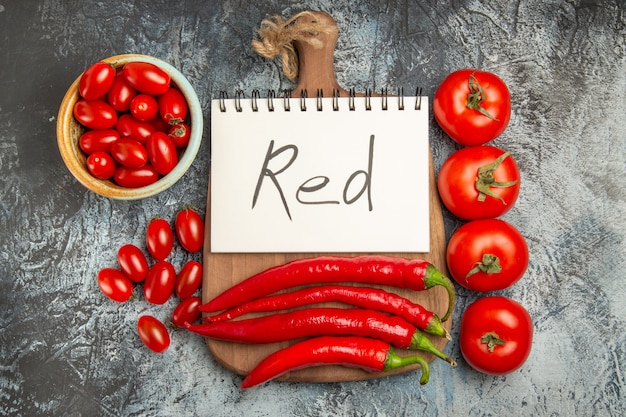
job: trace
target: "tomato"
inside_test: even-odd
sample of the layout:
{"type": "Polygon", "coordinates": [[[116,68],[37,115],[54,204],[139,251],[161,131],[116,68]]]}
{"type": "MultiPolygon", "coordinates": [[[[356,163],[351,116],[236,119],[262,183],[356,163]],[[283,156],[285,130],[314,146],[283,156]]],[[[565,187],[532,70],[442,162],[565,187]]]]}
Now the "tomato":
{"type": "Polygon", "coordinates": [[[169,74],[154,64],[146,62],[131,62],[124,65],[122,72],[126,81],[127,81],[130,86],[143,93],[154,95],[159,95],[164,93],[169,89],[171,80],[169,74]]]}
{"type": "Polygon", "coordinates": [[[187,115],[188,108],[186,100],[183,94],[178,89],[171,87],[164,93],[158,97],[158,108],[161,118],[169,124],[174,125],[184,122],[187,115]]]}
{"type": "Polygon", "coordinates": [[[146,148],[138,141],[130,137],[126,137],[118,140],[111,145],[110,152],[114,159],[125,167],[134,168],[139,168],[145,165],[148,161],[148,154],[146,148]]]}
{"type": "Polygon", "coordinates": [[[105,268],[100,270],[97,276],[97,282],[100,289],[104,295],[113,300],[119,302],[125,302],[132,296],[134,287],[130,279],[125,276],[121,271],[113,268],[105,268]]]}
{"type": "Polygon", "coordinates": [[[188,124],[184,123],[179,123],[179,124],[171,126],[169,130],[168,135],[172,140],[177,148],[183,148],[187,146],[189,142],[191,131],[191,129],[188,124]]]}
{"type": "Polygon", "coordinates": [[[144,283],[144,295],[147,301],[153,304],[164,304],[173,293],[176,280],[176,275],[174,267],[170,262],[164,261],[157,261],[149,270],[144,283]]]}
{"type": "Polygon", "coordinates": [[[174,310],[172,316],[172,323],[179,327],[185,327],[186,323],[192,324],[200,318],[201,314],[199,307],[202,303],[200,297],[192,297],[182,300],[174,310]]]}
{"type": "Polygon", "coordinates": [[[141,282],[146,278],[149,268],[146,257],[138,247],[132,244],[127,244],[120,247],[117,255],[118,263],[122,272],[133,282],[141,282]]]}
{"type": "Polygon", "coordinates": [[[79,94],[86,100],[93,100],[101,98],[107,94],[113,83],[115,76],[115,68],[110,64],[103,62],[97,62],[85,70],[81,76],[79,82],[79,94]]]}
{"type": "Polygon", "coordinates": [[[460,144],[466,146],[482,145],[498,137],[505,129],[509,123],[511,111],[510,94],[506,85],[499,77],[492,73],[468,69],[464,69],[452,73],[445,78],[435,93],[433,101],[433,113],[439,125],[451,138],[460,144]]]}
{"type": "Polygon", "coordinates": [[[85,127],[92,129],[109,129],[116,125],[117,119],[117,113],[109,104],[102,100],[95,100],[89,101],[81,99],[75,103],[73,110],[73,114],[76,120],[85,127]]]}
{"type": "Polygon", "coordinates": [[[119,71],[115,77],[112,85],[107,94],[107,100],[114,109],[119,112],[125,112],[129,110],[131,102],[138,92],[127,83],[121,71],[119,71]]]}
{"type": "Polygon", "coordinates": [[[169,132],[171,126],[160,117],[154,117],[150,122],[150,124],[154,127],[156,131],[167,132],[165,133],[169,132]]]}
{"type": "Polygon", "coordinates": [[[501,149],[490,146],[477,146],[462,149],[454,153],[445,161],[440,170],[438,180],[438,190],[442,201],[448,210],[458,217],[467,220],[498,217],[505,213],[512,208],[518,197],[520,185],[520,174],[519,169],[513,157],[501,149]]]}
{"type": "Polygon", "coordinates": [[[111,178],[114,174],[117,167],[116,162],[110,154],[100,151],[98,151],[93,153],[88,157],[86,162],[88,171],[96,178],[106,180],[111,178]]]}
{"type": "Polygon", "coordinates": [[[183,248],[192,253],[200,251],[203,246],[204,240],[204,223],[200,215],[195,210],[187,208],[180,211],[177,215],[175,221],[175,228],[177,237],[183,248]]]}
{"type": "Polygon", "coordinates": [[[118,185],[129,188],[135,188],[147,186],[155,182],[160,178],[156,170],[149,164],[147,164],[139,168],[132,168],[121,166],[116,169],[113,178],[118,185]]]}
{"type": "Polygon", "coordinates": [[[165,175],[172,171],[178,162],[178,156],[175,145],[165,132],[155,132],[146,139],[146,145],[148,158],[159,174],[165,175]]]}
{"type": "Polygon", "coordinates": [[[143,143],[145,143],[147,137],[156,131],[153,125],[147,122],[143,122],[136,119],[131,114],[124,114],[119,117],[119,119],[114,127],[119,133],[121,137],[131,137],[143,143]]]}
{"type": "Polygon", "coordinates": [[[165,220],[161,218],[155,218],[149,222],[146,232],[146,242],[148,250],[151,256],[158,260],[164,260],[170,253],[173,247],[174,239],[174,235],[170,224],[165,220]]]}
{"type": "Polygon", "coordinates": [[[171,340],[167,329],[163,323],[153,316],[147,315],[139,317],[137,328],[139,337],[144,344],[151,350],[157,353],[160,353],[164,351],[170,346],[171,340]]]}
{"type": "Polygon", "coordinates": [[[533,326],[531,318],[525,308],[515,301],[501,296],[491,296],[479,299],[470,305],[463,314],[460,327],[460,345],[463,356],[470,366],[479,371],[487,374],[500,375],[509,373],[521,367],[530,354],[533,336],[533,326]]]}
{"type": "Polygon", "coordinates": [[[179,298],[184,299],[191,297],[200,287],[202,282],[203,274],[202,264],[192,260],[187,262],[179,272],[176,279],[175,290],[176,294],[179,298]]]}
{"type": "Polygon", "coordinates": [[[157,100],[154,96],[147,94],[142,93],[135,96],[131,102],[130,109],[131,115],[137,119],[137,120],[146,122],[152,120],[158,114],[159,110],[157,100]]]}
{"type": "Polygon", "coordinates": [[[99,151],[104,152],[109,152],[111,144],[120,138],[119,133],[113,129],[104,129],[100,130],[88,130],[81,135],[79,139],[79,145],[82,151],[88,154],[99,151]]]}
{"type": "Polygon", "coordinates": [[[529,258],[528,248],[525,239],[515,227],[505,221],[497,219],[483,219],[468,222],[457,229],[451,237],[447,247],[447,263],[449,271],[458,284],[469,289],[482,292],[499,290],[507,288],[521,279],[527,269],[529,258]]]}

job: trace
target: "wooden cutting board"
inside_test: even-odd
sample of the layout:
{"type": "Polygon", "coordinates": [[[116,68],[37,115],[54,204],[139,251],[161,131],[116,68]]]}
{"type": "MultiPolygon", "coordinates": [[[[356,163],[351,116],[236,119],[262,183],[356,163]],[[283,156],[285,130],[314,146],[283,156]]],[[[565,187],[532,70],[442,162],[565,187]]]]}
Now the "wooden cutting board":
{"type": "MultiPolygon", "coordinates": [[[[207,302],[220,293],[248,277],[268,268],[300,258],[313,257],[320,254],[308,253],[295,254],[291,253],[264,254],[254,253],[212,253],[210,240],[211,202],[209,186],[205,220],[206,232],[203,259],[204,270],[202,292],[203,302],[207,302]]],[[[321,88],[325,91],[339,90],[342,96],[346,96],[349,92],[340,88],[334,76],[333,53],[337,38],[337,30],[330,33],[318,35],[324,45],[321,49],[313,47],[305,42],[293,42],[300,56],[299,82],[294,90],[294,97],[298,97],[301,90],[316,91],[321,88]]],[[[246,374],[269,354],[281,348],[288,346],[289,342],[260,345],[240,344],[207,339],[208,348],[220,364],[232,371],[242,375],[246,374]]],[[[441,207],[436,186],[432,157],[430,156],[430,178],[429,182],[430,206],[430,253],[388,253],[386,255],[428,260],[446,275],[445,247],[446,243],[441,207]]],[[[328,366],[305,369],[283,375],[280,379],[291,381],[332,382],[360,380],[412,371],[419,367],[415,365],[382,374],[371,374],[361,370],[338,366],[328,366]]],[[[404,296],[441,316],[445,314],[448,307],[448,295],[444,288],[436,287],[426,291],[418,292],[387,287],[381,288],[404,296]]],[[[336,24],[330,16],[321,12],[314,12],[314,17],[335,28],[336,24]]],[[[437,348],[443,350],[447,341],[443,337],[429,336],[437,348]]],[[[422,354],[429,362],[436,359],[432,354],[422,354]]],[[[361,253],[343,253],[334,255],[349,256],[364,255],[361,253]]],[[[412,351],[398,351],[400,355],[416,354],[412,351]]],[[[451,319],[444,323],[445,329],[450,330],[451,319]]],[[[439,366],[450,366],[438,358],[439,366]]]]}

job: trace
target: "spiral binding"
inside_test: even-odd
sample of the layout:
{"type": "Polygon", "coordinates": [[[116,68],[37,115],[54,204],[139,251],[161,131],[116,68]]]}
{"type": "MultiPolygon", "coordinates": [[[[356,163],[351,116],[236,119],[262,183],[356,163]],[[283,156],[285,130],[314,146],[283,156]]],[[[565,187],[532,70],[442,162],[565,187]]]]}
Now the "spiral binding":
{"type": "MultiPolygon", "coordinates": [[[[259,103],[262,99],[259,89],[254,89],[251,94],[251,110],[256,113],[259,109],[259,103]]],[[[245,91],[238,89],[235,94],[234,101],[235,110],[238,112],[243,112],[242,103],[245,98],[245,91]]],[[[282,101],[283,99],[283,110],[287,112],[291,111],[291,102],[292,94],[291,90],[283,90],[282,101]]],[[[275,102],[277,98],[275,90],[269,89],[267,96],[267,109],[272,113],[275,109],[275,102]]],[[[387,88],[383,88],[380,93],[382,110],[385,111],[389,109],[389,102],[390,98],[387,88]]],[[[397,95],[392,97],[397,99],[397,108],[402,111],[405,110],[405,102],[404,89],[400,87],[397,95]]],[[[308,91],[305,89],[300,92],[299,104],[301,111],[307,111],[307,105],[308,91]]],[[[322,89],[318,89],[316,93],[316,111],[323,111],[324,107],[323,102],[324,94],[322,89]]],[[[368,112],[372,110],[372,98],[373,94],[372,90],[368,88],[365,92],[364,98],[365,104],[365,108],[368,112]]],[[[356,108],[355,102],[357,98],[354,88],[349,90],[348,103],[348,109],[353,112],[356,108]]],[[[333,89],[332,94],[332,111],[339,111],[339,103],[340,93],[338,89],[333,89]]],[[[226,101],[229,95],[224,91],[220,91],[219,96],[219,107],[221,112],[227,112],[226,101]]],[[[417,87],[415,95],[415,101],[414,110],[421,110],[421,105],[422,87],[417,87]]]]}

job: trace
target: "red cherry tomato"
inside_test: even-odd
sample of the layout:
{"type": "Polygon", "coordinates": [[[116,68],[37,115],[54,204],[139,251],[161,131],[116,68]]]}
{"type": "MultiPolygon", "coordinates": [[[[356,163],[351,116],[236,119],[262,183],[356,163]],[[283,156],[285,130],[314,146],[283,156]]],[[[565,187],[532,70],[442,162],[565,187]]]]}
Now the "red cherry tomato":
{"type": "Polygon", "coordinates": [[[75,103],[73,110],[73,114],[76,120],[85,127],[92,129],[109,129],[116,125],[117,119],[117,113],[109,104],[102,100],[95,100],[89,101],[81,99],[75,103]]]}
{"type": "Polygon", "coordinates": [[[130,279],[125,276],[121,271],[111,268],[105,268],[100,270],[97,277],[97,282],[100,289],[104,295],[113,300],[119,302],[125,302],[132,296],[134,287],[130,279]]]}
{"type": "Polygon", "coordinates": [[[139,91],[147,94],[158,95],[165,93],[170,86],[170,76],[163,70],[154,64],[146,62],[131,62],[124,65],[122,72],[129,85],[139,91]]]}
{"type": "Polygon", "coordinates": [[[175,290],[176,294],[179,298],[184,299],[191,297],[200,287],[202,282],[203,274],[202,264],[193,260],[187,262],[179,272],[176,279],[175,290]]]}
{"type": "Polygon", "coordinates": [[[123,166],[131,168],[139,168],[145,165],[148,161],[148,154],[146,148],[138,141],[129,137],[121,138],[112,144],[110,151],[113,158],[123,166]]]}
{"type": "Polygon", "coordinates": [[[190,252],[197,252],[202,249],[204,241],[204,223],[200,215],[196,211],[189,208],[186,208],[178,213],[175,220],[175,228],[177,237],[183,248],[190,252]]]}
{"type": "Polygon", "coordinates": [[[438,190],[443,203],[453,214],[462,219],[468,220],[498,217],[502,215],[512,208],[518,197],[520,185],[520,174],[518,166],[512,156],[500,149],[490,146],[477,146],[462,149],[454,153],[445,161],[440,170],[438,180],[438,190]]]}
{"type": "Polygon", "coordinates": [[[468,222],[457,229],[451,237],[447,247],[447,263],[450,274],[461,286],[480,292],[500,290],[507,288],[521,279],[527,268],[529,259],[528,247],[524,238],[516,228],[503,220],[495,219],[483,219],[468,222]]]}
{"type": "Polygon", "coordinates": [[[159,174],[165,175],[172,171],[178,162],[178,156],[176,148],[174,144],[165,132],[155,132],[146,139],[146,145],[148,158],[159,174]]]}
{"type": "Polygon", "coordinates": [[[109,152],[111,144],[120,138],[119,133],[113,129],[105,129],[101,130],[89,130],[83,133],[79,139],[79,145],[82,151],[88,154],[99,151],[104,152],[109,152]]]}
{"type": "Polygon", "coordinates": [[[119,112],[125,112],[129,110],[131,102],[138,92],[127,83],[121,71],[119,71],[116,75],[112,85],[107,94],[107,100],[114,109],[119,112]]]}
{"type": "Polygon", "coordinates": [[[149,164],[147,164],[139,168],[130,168],[122,166],[118,167],[115,172],[113,178],[115,183],[123,187],[132,188],[144,187],[158,181],[159,177],[158,172],[149,164]]]}
{"type": "Polygon", "coordinates": [[[167,132],[165,133],[169,132],[169,130],[171,126],[164,121],[161,117],[154,117],[150,122],[150,124],[154,127],[156,131],[167,132]]]}
{"type": "Polygon", "coordinates": [[[183,148],[187,146],[189,142],[191,132],[191,128],[185,123],[179,123],[179,124],[171,126],[169,130],[168,135],[172,140],[177,148],[183,148]]]}
{"type": "Polygon", "coordinates": [[[460,345],[462,353],[468,364],[478,371],[489,374],[498,375],[507,374],[521,367],[530,354],[533,336],[533,326],[531,317],[524,307],[515,301],[501,296],[482,297],[470,305],[463,314],[460,327],[460,345]]]}
{"type": "Polygon", "coordinates": [[[86,162],[88,171],[95,177],[99,179],[107,180],[111,178],[114,174],[117,167],[116,163],[112,156],[105,152],[99,151],[93,153],[88,157],[86,162]]]}
{"type": "Polygon", "coordinates": [[[133,282],[141,282],[146,278],[149,268],[149,266],[146,258],[142,251],[136,246],[132,244],[127,244],[120,247],[117,255],[118,263],[122,272],[133,282]]]}
{"type": "Polygon", "coordinates": [[[170,253],[173,247],[174,239],[174,235],[170,224],[165,220],[161,218],[154,218],[148,225],[146,233],[146,240],[147,248],[151,256],[158,260],[164,260],[170,253]]]}
{"type": "Polygon", "coordinates": [[[86,69],[79,79],[79,94],[86,100],[94,100],[104,97],[112,86],[115,75],[115,70],[113,66],[104,62],[97,62],[86,69]]]}
{"type": "Polygon", "coordinates": [[[169,124],[174,125],[184,122],[187,115],[188,108],[186,100],[183,94],[176,88],[171,87],[164,93],[158,97],[158,108],[161,118],[169,124]]]}
{"type": "Polygon", "coordinates": [[[175,270],[172,264],[166,261],[157,261],[149,270],[144,283],[144,295],[147,301],[153,304],[164,304],[173,293],[174,291],[176,276],[175,270]]]}
{"type": "Polygon", "coordinates": [[[153,316],[145,315],[139,318],[137,326],[138,334],[141,341],[151,350],[157,353],[160,353],[164,351],[170,346],[171,340],[168,331],[164,324],[153,316]]]}
{"type": "Polygon", "coordinates": [[[130,111],[133,117],[135,117],[137,120],[146,122],[152,120],[158,113],[159,109],[158,105],[157,100],[154,96],[147,94],[142,93],[135,96],[131,102],[130,111]]]}
{"type": "Polygon", "coordinates": [[[186,323],[192,324],[200,318],[201,314],[199,307],[202,303],[201,298],[199,297],[191,297],[183,300],[178,305],[174,310],[172,316],[172,323],[177,326],[183,328],[186,323]]]}
{"type": "Polygon", "coordinates": [[[506,85],[499,77],[492,73],[468,69],[464,69],[452,73],[445,78],[435,93],[433,101],[433,113],[441,128],[454,140],[460,144],[466,146],[482,145],[498,137],[505,129],[510,119],[511,107],[509,90],[506,85]]]}
{"type": "Polygon", "coordinates": [[[136,119],[131,114],[122,114],[119,118],[115,126],[115,128],[119,133],[121,137],[131,137],[143,143],[145,143],[147,137],[156,131],[153,125],[147,122],[143,122],[136,119]]]}

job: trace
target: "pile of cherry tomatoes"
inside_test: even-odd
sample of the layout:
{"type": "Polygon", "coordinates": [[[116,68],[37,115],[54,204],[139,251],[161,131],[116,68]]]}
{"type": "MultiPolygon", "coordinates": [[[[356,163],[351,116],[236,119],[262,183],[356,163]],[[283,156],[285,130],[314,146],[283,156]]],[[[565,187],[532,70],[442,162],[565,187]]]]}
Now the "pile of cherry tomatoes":
{"type": "Polygon", "coordinates": [[[79,100],[74,104],[73,116],[86,130],[79,139],[79,147],[87,155],[86,168],[96,178],[113,181],[120,186],[134,188],[149,185],[173,170],[189,142],[191,128],[187,117],[188,105],[183,94],[171,81],[170,75],[156,65],[146,62],[129,62],[118,70],[114,65],[104,62],[97,62],[84,71],[79,81],[79,100]]]}
{"type": "MultiPolygon", "coordinates": [[[[485,144],[498,137],[507,127],[511,112],[510,93],[505,83],[494,73],[464,69],[452,73],[445,78],[435,94],[433,102],[434,117],[443,130],[455,141],[464,147],[450,155],[440,169],[437,183],[439,194],[444,205],[452,214],[467,221],[454,232],[448,243],[446,255],[449,272],[459,285],[474,291],[485,292],[506,289],[520,280],[528,267],[529,255],[525,239],[514,226],[499,218],[513,207],[518,197],[520,186],[520,171],[513,157],[507,151],[485,144]]],[[[515,371],[526,361],[531,349],[533,330],[531,318],[525,308],[515,301],[501,296],[487,296],[472,303],[463,314],[460,333],[460,344],[463,355],[471,366],[482,372],[499,375],[515,371]]]]}
{"type": "MultiPolygon", "coordinates": [[[[98,286],[104,295],[117,302],[126,302],[134,295],[136,285],[142,284],[144,299],[152,304],[163,305],[171,296],[176,295],[180,301],[171,316],[171,322],[178,327],[184,327],[186,323],[194,323],[202,316],[198,308],[201,304],[201,298],[195,294],[201,286],[203,273],[202,264],[194,260],[187,261],[177,274],[168,258],[174,248],[175,238],[188,253],[196,253],[202,249],[204,238],[204,223],[200,215],[192,208],[185,208],[176,214],[174,229],[164,218],[154,218],[149,222],[146,232],[146,248],[153,264],[149,263],[148,258],[138,246],[129,243],[119,247],[117,254],[118,268],[107,267],[100,270],[97,277],[98,286]]],[[[147,347],[156,352],[162,352],[170,346],[170,337],[167,328],[163,322],[153,316],[145,315],[138,319],[138,333],[140,338],[147,347]]]]}

